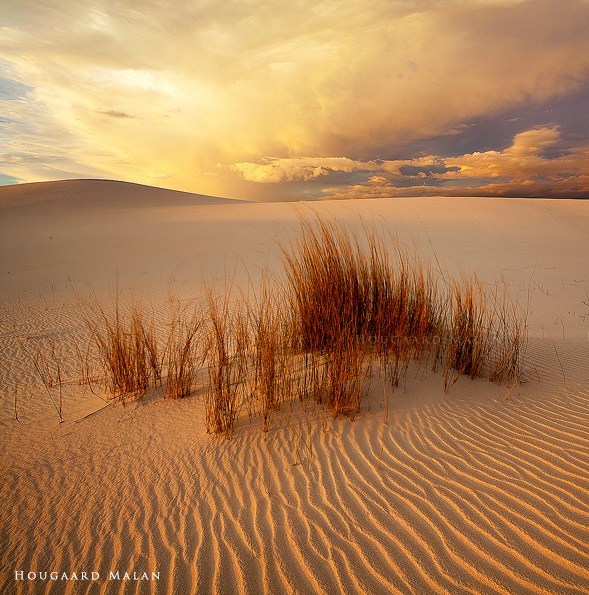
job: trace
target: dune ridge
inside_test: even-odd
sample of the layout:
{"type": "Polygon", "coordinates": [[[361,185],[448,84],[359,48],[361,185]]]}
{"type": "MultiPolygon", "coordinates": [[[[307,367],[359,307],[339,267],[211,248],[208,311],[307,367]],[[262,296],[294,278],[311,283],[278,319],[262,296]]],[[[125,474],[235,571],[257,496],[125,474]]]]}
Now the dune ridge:
{"type": "Polygon", "coordinates": [[[47,182],[38,182],[0,186],[0,210],[7,209],[40,208],[63,209],[102,208],[106,206],[146,206],[161,204],[170,206],[181,205],[216,204],[236,204],[244,202],[240,200],[204,195],[114,180],[90,179],[73,179],[47,182]]]}

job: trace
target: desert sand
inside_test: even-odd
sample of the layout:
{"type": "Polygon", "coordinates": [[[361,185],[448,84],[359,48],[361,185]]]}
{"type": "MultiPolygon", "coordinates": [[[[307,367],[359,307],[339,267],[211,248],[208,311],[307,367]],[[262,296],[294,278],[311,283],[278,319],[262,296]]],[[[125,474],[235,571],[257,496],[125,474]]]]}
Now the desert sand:
{"type": "Polygon", "coordinates": [[[2,505],[0,509],[0,592],[5,593],[527,593],[587,593],[589,589],[589,201],[534,199],[422,198],[293,203],[246,203],[106,181],[68,181],[0,187],[0,336],[2,505]],[[381,390],[376,382],[366,406],[353,421],[292,409],[275,418],[268,433],[261,432],[259,420],[241,418],[231,439],[215,437],[205,432],[202,385],[184,400],[163,400],[159,390],[151,390],[139,404],[111,404],[107,395],[79,385],[75,346],[85,337],[80,302],[91,294],[108,301],[117,283],[123,295],[140,301],[157,316],[164,312],[170,292],[184,300],[201,294],[204,283],[245,289],[259,278],[263,267],[282,275],[281,247],[295,240],[300,229],[299,215],[315,213],[354,227],[371,226],[420,252],[454,275],[477,273],[485,282],[505,278],[512,296],[528,310],[528,345],[521,384],[499,386],[481,379],[462,378],[446,393],[437,374],[417,365],[392,395],[385,425],[381,390]],[[34,354],[53,350],[63,369],[61,424],[54,405],[58,389],[46,390],[33,364],[34,354]]]}

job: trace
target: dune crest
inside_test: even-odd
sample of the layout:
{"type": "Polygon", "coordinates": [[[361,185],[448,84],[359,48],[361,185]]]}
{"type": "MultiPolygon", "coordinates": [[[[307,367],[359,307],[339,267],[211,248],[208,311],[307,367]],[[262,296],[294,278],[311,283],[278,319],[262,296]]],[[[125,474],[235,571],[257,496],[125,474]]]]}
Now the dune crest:
{"type": "Polygon", "coordinates": [[[170,206],[206,204],[227,204],[244,202],[239,200],[196,194],[121,181],[93,179],[73,179],[65,180],[0,186],[0,209],[15,209],[28,207],[73,208],[95,208],[107,206],[111,207],[116,205],[129,207],[154,206],[158,204],[170,206]]]}

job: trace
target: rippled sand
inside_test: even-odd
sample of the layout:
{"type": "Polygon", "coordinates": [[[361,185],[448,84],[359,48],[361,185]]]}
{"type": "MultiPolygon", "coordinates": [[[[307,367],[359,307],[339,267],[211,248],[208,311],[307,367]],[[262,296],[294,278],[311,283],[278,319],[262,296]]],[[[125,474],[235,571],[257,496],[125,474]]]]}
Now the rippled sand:
{"type": "MultiPolygon", "coordinates": [[[[261,262],[279,271],[278,241],[294,239],[299,221],[292,204],[171,204],[162,197],[145,207],[138,189],[122,210],[115,202],[95,211],[46,208],[44,219],[32,217],[39,205],[14,202],[1,213],[2,320],[0,328],[2,505],[0,509],[0,592],[5,593],[405,593],[587,593],[589,584],[589,305],[585,303],[589,282],[588,206],[574,201],[415,200],[320,203],[314,208],[349,222],[362,218],[417,242],[424,252],[433,249],[443,266],[488,277],[503,272],[514,295],[524,302],[530,288],[530,342],[526,360],[526,383],[509,388],[463,377],[445,394],[440,377],[417,363],[409,371],[406,384],[390,395],[388,424],[384,416],[381,381],[375,371],[362,413],[355,421],[327,419],[319,410],[300,411],[294,404],[273,418],[270,432],[263,434],[257,420],[242,419],[230,441],[205,434],[202,389],[182,401],[164,401],[155,389],[138,405],[110,405],[77,383],[75,344],[85,336],[77,299],[91,288],[105,296],[118,270],[124,291],[137,293],[160,314],[170,286],[185,296],[198,291],[202,279],[220,283],[228,268],[238,284],[261,262]],[[31,352],[54,345],[63,367],[62,424],[31,362],[31,352]],[[15,581],[15,571],[97,572],[99,580],[15,581]],[[129,580],[108,579],[110,572],[129,573],[129,580]]],[[[82,202],[89,192],[80,182],[77,196],[82,202]]],[[[50,200],[63,201],[63,191],[50,200]]]]}

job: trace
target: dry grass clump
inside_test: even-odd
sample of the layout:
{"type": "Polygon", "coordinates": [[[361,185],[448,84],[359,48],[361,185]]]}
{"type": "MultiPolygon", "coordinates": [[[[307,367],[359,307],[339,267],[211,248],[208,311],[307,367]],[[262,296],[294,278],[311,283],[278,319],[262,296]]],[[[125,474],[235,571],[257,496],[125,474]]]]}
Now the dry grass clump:
{"type": "Polygon", "coordinates": [[[493,347],[490,358],[488,375],[490,380],[497,383],[517,381],[521,377],[523,356],[527,345],[526,322],[526,316],[522,314],[520,306],[509,297],[506,283],[502,280],[496,287],[493,296],[494,309],[491,319],[491,332],[494,336],[493,347]]]}
{"type": "Polygon", "coordinates": [[[260,294],[253,302],[247,304],[249,342],[253,372],[252,385],[254,411],[260,415],[263,431],[268,431],[271,413],[276,411],[284,401],[291,398],[293,387],[293,359],[291,350],[292,334],[291,322],[277,295],[269,289],[267,282],[264,278],[260,294]]]}
{"type": "Polygon", "coordinates": [[[510,381],[519,376],[525,329],[524,321],[517,314],[517,305],[508,298],[506,291],[500,296],[497,287],[489,292],[476,278],[462,282],[446,281],[446,287],[439,287],[432,267],[394,242],[389,248],[371,231],[365,229],[361,239],[334,224],[318,219],[314,222],[302,221],[302,234],[293,250],[285,252],[289,305],[294,321],[294,344],[299,352],[311,354],[312,366],[323,365],[325,370],[306,372],[312,386],[322,394],[334,392],[327,400],[336,415],[350,409],[339,406],[340,390],[331,386],[351,384],[347,392],[356,396],[363,369],[377,360],[386,379],[395,387],[405,375],[411,361],[431,358],[434,369],[442,362],[446,389],[461,375],[487,378],[495,382],[510,381]],[[353,369],[356,377],[343,382],[343,373],[350,374],[353,369]]]}
{"type": "Polygon", "coordinates": [[[85,379],[89,382],[92,376],[90,361],[95,354],[102,368],[105,386],[115,400],[125,403],[129,400],[138,401],[142,399],[149,387],[162,386],[166,377],[165,398],[181,398],[189,395],[193,386],[195,373],[202,363],[203,356],[202,317],[188,306],[181,308],[178,303],[173,307],[166,333],[157,327],[153,315],[149,317],[142,306],[136,304],[126,311],[122,307],[117,293],[112,310],[97,301],[86,305],[85,323],[90,332],[91,341],[96,349],[96,354],[92,353],[89,346],[84,355],[78,348],[78,354],[85,379]]]}
{"type": "Polygon", "coordinates": [[[248,361],[249,335],[246,315],[240,310],[231,310],[227,295],[220,300],[211,289],[208,298],[208,314],[206,358],[209,376],[209,385],[205,402],[206,431],[229,436],[232,432],[239,411],[247,400],[247,387],[245,382],[248,376],[248,361]]]}
{"type": "Polygon", "coordinates": [[[353,418],[360,411],[362,395],[362,383],[364,376],[365,364],[368,359],[368,350],[366,344],[347,333],[343,333],[338,342],[333,345],[326,357],[324,374],[325,374],[325,403],[331,410],[334,418],[343,415],[353,418]]]}
{"type": "Polygon", "coordinates": [[[202,329],[204,321],[195,309],[191,314],[187,306],[173,315],[164,354],[165,367],[167,372],[167,378],[165,398],[181,398],[189,396],[192,390],[196,372],[202,364],[204,356],[202,329]]]}
{"type": "Polygon", "coordinates": [[[123,315],[117,294],[113,313],[109,314],[101,304],[95,304],[86,316],[86,324],[97,349],[103,367],[106,386],[115,399],[124,403],[129,399],[140,400],[151,383],[161,382],[161,365],[153,322],[148,323],[142,308],[134,307],[130,315],[123,315]]]}
{"type": "Polygon", "coordinates": [[[418,256],[411,255],[395,243],[391,257],[384,244],[379,244],[371,234],[369,238],[370,246],[370,287],[372,303],[371,337],[374,346],[372,356],[379,361],[386,377],[394,388],[398,386],[412,360],[419,360],[433,355],[435,363],[440,354],[436,351],[443,329],[443,304],[440,299],[441,294],[436,282],[431,266],[425,264],[418,256]]]}
{"type": "Polygon", "coordinates": [[[475,278],[462,283],[454,282],[453,288],[449,326],[449,339],[446,351],[446,361],[444,371],[445,384],[446,388],[455,381],[461,375],[467,375],[473,378],[482,375],[483,367],[489,351],[492,347],[490,330],[490,312],[485,308],[482,284],[475,278]]]}
{"type": "Polygon", "coordinates": [[[439,292],[431,266],[427,265],[416,255],[412,255],[394,243],[392,257],[384,244],[376,239],[373,233],[367,233],[370,250],[368,269],[368,288],[371,306],[369,331],[378,350],[383,354],[391,351],[399,356],[405,354],[419,359],[440,332],[442,307],[439,298],[439,292]]]}
{"type": "Polygon", "coordinates": [[[365,332],[370,314],[370,304],[365,281],[366,275],[362,267],[364,263],[360,257],[360,249],[343,230],[319,220],[317,228],[303,220],[303,233],[296,247],[296,251],[284,252],[289,293],[290,306],[295,313],[297,327],[294,336],[300,350],[304,352],[322,352],[330,349],[340,341],[343,332],[359,337],[365,332]]]}
{"type": "Polygon", "coordinates": [[[162,384],[162,376],[167,375],[165,397],[184,398],[192,391],[196,371],[205,366],[209,380],[205,398],[205,423],[208,432],[230,436],[242,411],[260,420],[262,430],[267,432],[273,415],[286,400],[313,401],[326,407],[334,417],[342,415],[353,417],[361,410],[366,375],[378,363],[386,396],[386,382],[397,388],[412,361],[431,362],[434,369],[441,365],[446,390],[462,375],[487,378],[495,382],[514,381],[519,377],[521,356],[525,347],[525,320],[518,314],[518,305],[508,298],[505,282],[490,290],[474,277],[460,282],[446,279],[441,286],[432,266],[396,243],[386,244],[367,228],[360,237],[331,222],[303,220],[301,237],[293,248],[284,251],[286,284],[270,283],[265,274],[254,297],[232,300],[228,289],[221,296],[209,289],[204,313],[176,306],[164,342],[141,308],[134,308],[127,317],[122,314],[117,297],[111,317],[99,305],[87,323],[103,364],[108,388],[117,400],[140,399],[150,385],[162,384]]]}
{"type": "Polygon", "coordinates": [[[277,296],[264,281],[259,295],[252,299],[241,298],[231,305],[228,296],[218,297],[210,289],[208,316],[206,331],[208,336],[206,361],[209,374],[209,384],[205,403],[207,431],[231,435],[240,410],[246,410],[250,418],[259,416],[263,432],[268,430],[271,416],[285,400],[290,399],[295,386],[293,380],[292,328],[289,322],[287,311],[282,308],[277,296]]]}
{"type": "Polygon", "coordinates": [[[285,252],[286,270],[290,294],[290,305],[296,316],[301,349],[305,351],[326,351],[338,343],[343,333],[350,334],[361,340],[368,340],[379,349],[385,352],[393,348],[401,340],[411,336],[413,345],[422,346],[439,330],[440,306],[437,300],[437,289],[432,271],[416,258],[412,260],[396,243],[393,247],[395,260],[394,264],[388,250],[372,231],[364,232],[367,247],[363,248],[357,237],[348,233],[332,224],[319,220],[316,226],[303,221],[303,233],[293,252],[285,252]]]}
{"type": "Polygon", "coordinates": [[[462,375],[485,378],[498,383],[515,380],[520,376],[522,355],[525,344],[525,329],[523,319],[517,315],[517,304],[510,300],[504,283],[504,291],[499,293],[497,284],[493,290],[485,290],[483,284],[475,277],[453,284],[447,331],[448,340],[445,349],[444,381],[446,390],[462,375]]]}
{"type": "Polygon", "coordinates": [[[314,223],[303,221],[303,232],[294,250],[285,253],[286,271],[288,282],[289,302],[295,321],[295,336],[300,352],[327,354],[326,362],[331,373],[337,368],[338,354],[344,352],[351,361],[367,362],[377,359],[393,384],[397,385],[410,360],[421,358],[430,351],[441,331],[442,313],[438,290],[432,270],[417,258],[413,259],[395,243],[392,255],[374,233],[365,230],[364,245],[357,237],[334,225],[319,219],[314,223]]]}

